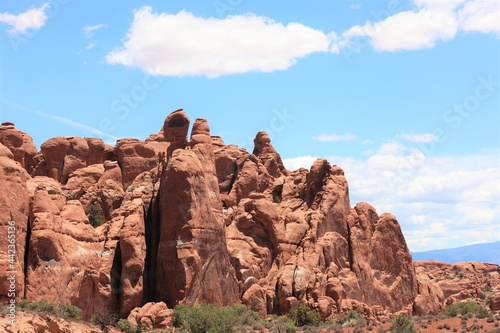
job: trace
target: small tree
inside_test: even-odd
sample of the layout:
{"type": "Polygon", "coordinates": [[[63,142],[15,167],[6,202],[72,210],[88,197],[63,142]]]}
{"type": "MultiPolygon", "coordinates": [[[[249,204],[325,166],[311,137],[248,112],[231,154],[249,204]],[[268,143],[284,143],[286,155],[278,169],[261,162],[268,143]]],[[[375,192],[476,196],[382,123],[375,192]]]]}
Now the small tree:
{"type": "Polygon", "coordinates": [[[98,313],[91,316],[91,323],[95,325],[100,328],[103,332],[108,333],[113,326],[117,323],[118,319],[119,318],[117,314],[106,309],[105,309],[100,313],[98,313]]]}
{"type": "Polygon", "coordinates": [[[102,225],[103,211],[101,207],[99,205],[91,204],[86,210],[86,214],[88,218],[91,225],[95,228],[96,228],[101,225],[102,225]]]}
{"type": "Polygon", "coordinates": [[[390,332],[397,333],[416,333],[416,330],[417,331],[411,318],[407,316],[402,314],[399,314],[393,317],[391,326],[389,329],[390,332]]]}
{"type": "Polygon", "coordinates": [[[294,322],[297,327],[301,327],[306,325],[310,325],[317,326],[320,324],[321,318],[318,312],[310,308],[305,305],[301,304],[297,309],[293,309],[290,313],[290,317],[294,320],[294,322]]]}

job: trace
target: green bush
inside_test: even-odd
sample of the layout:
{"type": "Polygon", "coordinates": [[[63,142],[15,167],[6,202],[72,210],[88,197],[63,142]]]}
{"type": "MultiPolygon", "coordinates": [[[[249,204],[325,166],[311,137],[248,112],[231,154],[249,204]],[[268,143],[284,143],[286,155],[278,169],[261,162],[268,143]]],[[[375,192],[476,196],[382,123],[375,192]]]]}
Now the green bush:
{"type": "Polygon", "coordinates": [[[296,327],[293,321],[289,318],[283,316],[278,318],[272,330],[270,331],[273,333],[296,333],[296,327]]]}
{"type": "Polygon", "coordinates": [[[119,330],[126,333],[141,333],[142,331],[141,327],[133,325],[129,320],[125,319],[121,319],[116,323],[115,327],[119,330]]]}
{"type": "Polygon", "coordinates": [[[311,309],[305,305],[301,304],[299,307],[290,311],[290,316],[294,321],[294,322],[297,327],[301,327],[306,325],[319,326],[320,322],[321,322],[321,318],[319,314],[316,310],[311,309]]]}
{"type": "Polygon", "coordinates": [[[399,333],[416,333],[416,329],[414,324],[411,318],[402,314],[398,314],[392,318],[392,322],[390,327],[389,330],[390,332],[399,333]]]}
{"type": "Polygon", "coordinates": [[[352,326],[350,327],[362,326],[366,325],[366,321],[360,312],[356,310],[352,310],[348,312],[338,315],[336,319],[336,322],[344,326],[352,326]]]}
{"type": "Polygon", "coordinates": [[[19,307],[28,311],[31,311],[46,315],[56,315],[58,311],[56,306],[54,303],[43,300],[38,302],[29,302],[23,299],[18,304],[19,307]]]}
{"type": "Polygon", "coordinates": [[[486,316],[488,313],[488,311],[479,305],[472,301],[466,301],[464,302],[456,302],[450,305],[446,306],[445,314],[450,317],[454,317],[459,314],[464,315],[473,315],[486,316]]]}
{"type": "Polygon", "coordinates": [[[81,310],[81,309],[75,306],[69,305],[64,305],[60,310],[61,316],[66,319],[81,319],[81,314],[80,316],[81,310]]]}
{"type": "Polygon", "coordinates": [[[103,210],[102,209],[99,205],[91,204],[86,210],[85,212],[88,218],[91,225],[95,228],[96,228],[101,225],[102,225],[103,214],[103,210]]]}
{"type": "Polygon", "coordinates": [[[36,312],[42,315],[50,315],[64,318],[65,319],[81,319],[80,313],[81,311],[78,307],[70,305],[58,306],[51,302],[48,302],[44,300],[41,301],[29,302],[23,299],[18,303],[19,308],[21,308],[27,311],[31,311],[36,312]]]}
{"type": "Polygon", "coordinates": [[[243,327],[250,327],[253,329],[262,329],[265,325],[257,313],[245,306],[240,304],[218,308],[211,304],[201,304],[190,307],[183,305],[177,305],[174,309],[173,318],[175,327],[181,327],[192,333],[232,333],[235,328],[239,331],[243,331],[243,327]]]}

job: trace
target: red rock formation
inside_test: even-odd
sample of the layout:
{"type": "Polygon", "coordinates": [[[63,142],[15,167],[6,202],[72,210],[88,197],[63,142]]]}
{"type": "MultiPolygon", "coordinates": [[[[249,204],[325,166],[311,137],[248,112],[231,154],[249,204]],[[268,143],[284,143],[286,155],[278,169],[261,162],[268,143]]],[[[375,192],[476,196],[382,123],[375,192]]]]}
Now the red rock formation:
{"type": "MultiPolygon", "coordinates": [[[[18,223],[18,292],[29,300],[46,300],[79,306],[85,318],[105,308],[148,325],[170,320],[166,306],[207,302],[222,305],[243,302],[263,316],[272,313],[286,313],[301,303],[317,308],[324,320],[339,312],[357,309],[369,317],[384,318],[394,312],[434,313],[442,310],[446,298],[451,301],[479,293],[486,280],[476,276],[465,283],[441,281],[437,283],[433,272],[442,268],[415,267],[396,218],[389,213],[379,214],[366,202],[351,207],[348,184],[342,169],[320,158],[308,169],[288,171],[266,133],[257,133],[253,154],[232,145],[226,146],[220,137],[211,137],[207,120],[200,118],[195,121],[189,142],[187,138],[189,119],[181,109],[167,116],[160,134],[150,136],[146,141],[122,139],[112,148],[98,139],[67,138],[57,137],[46,141],[36,156],[22,144],[16,154],[0,144],[0,225],[3,231],[11,217],[18,223]],[[85,211],[92,204],[103,209],[103,226],[91,227],[85,211]],[[35,167],[32,179],[14,159],[23,157],[25,168],[27,156],[32,156],[35,167]],[[24,266],[24,246],[28,251],[24,266]],[[148,311],[156,312],[155,317],[148,316],[148,311]],[[25,273],[26,287],[23,293],[25,273]]],[[[498,275],[491,266],[463,265],[462,271],[482,271],[498,275]]],[[[0,296],[5,299],[7,291],[5,283],[0,288],[0,296]]],[[[2,252],[6,244],[2,237],[0,244],[2,252]]],[[[500,286],[490,285],[495,294],[500,286]]],[[[496,298],[492,298],[492,307],[496,307],[496,298]]],[[[0,260],[0,269],[7,263],[0,260]]]]}
{"type": "Polygon", "coordinates": [[[132,183],[136,176],[145,171],[148,171],[156,167],[158,159],[153,148],[144,142],[136,139],[122,139],[117,141],[115,149],[115,153],[118,159],[118,162],[122,169],[123,187],[126,188],[132,183]]]}
{"type": "Polygon", "coordinates": [[[133,309],[127,319],[135,326],[140,325],[145,329],[150,329],[165,328],[173,326],[173,310],[169,309],[164,302],[149,302],[143,306],[133,309]]]}
{"type": "Polygon", "coordinates": [[[19,162],[27,171],[29,173],[31,173],[34,166],[34,162],[33,159],[37,152],[37,149],[31,137],[27,134],[15,128],[14,123],[5,122],[0,125],[0,142],[9,149],[12,153],[15,161],[19,162]]]}
{"type": "MultiPolygon", "coordinates": [[[[492,309],[497,307],[496,301],[500,292],[500,266],[493,264],[473,262],[450,264],[437,261],[417,261],[415,264],[420,275],[424,276],[424,279],[432,281],[432,288],[438,289],[442,299],[447,304],[451,304],[457,301],[472,299],[476,300],[478,303],[482,303],[485,298],[490,297],[492,301],[489,305],[492,309]]],[[[435,306],[430,306],[429,301],[427,301],[428,312],[434,313],[435,306]]],[[[425,292],[421,292],[420,295],[425,295],[425,292]]]]}
{"type": "Polygon", "coordinates": [[[4,302],[5,300],[14,299],[20,300],[24,294],[24,260],[27,230],[27,225],[29,209],[28,189],[26,183],[30,177],[24,168],[14,160],[14,155],[7,147],[0,143],[0,258],[0,301],[4,302]]]}
{"type": "Polygon", "coordinates": [[[173,151],[176,149],[185,147],[187,144],[187,137],[189,126],[190,121],[189,119],[182,109],[173,112],[165,119],[163,129],[163,139],[169,143],[169,147],[167,151],[167,159],[171,156],[173,151]]]}
{"type": "Polygon", "coordinates": [[[178,149],[173,151],[162,178],[160,191],[161,209],[160,237],[157,255],[157,272],[156,296],[171,306],[179,303],[192,304],[202,302],[224,305],[238,302],[239,295],[233,268],[230,263],[223,226],[221,201],[220,201],[211,142],[206,121],[202,119],[197,119],[192,134],[192,146],[190,150],[178,149]]]}

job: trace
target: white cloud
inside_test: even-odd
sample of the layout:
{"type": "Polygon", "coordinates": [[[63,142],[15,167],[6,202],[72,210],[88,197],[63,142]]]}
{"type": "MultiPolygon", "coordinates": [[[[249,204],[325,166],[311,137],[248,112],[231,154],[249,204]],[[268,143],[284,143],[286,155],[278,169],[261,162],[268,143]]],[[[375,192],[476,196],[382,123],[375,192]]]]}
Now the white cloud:
{"type": "Polygon", "coordinates": [[[0,21],[10,26],[11,28],[9,31],[10,34],[25,34],[32,30],[38,30],[45,25],[45,24],[49,16],[45,12],[50,6],[47,2],[39,7],[30,9],[24,12],[17,15],[12,14],[7,12],[0,13],[0,21]]]}
{"type": "Polygon", "coordinates": [[[437,41],[447,41],[455,37],[458,27],[458,23],[454,13],[445,11],[423,9],[417,12],[406,11],[395,14],[382,21],[373,23],[368,22],[361,26],[357,25],[350,28],[342,35],[345,40],[350,41],[357,38],[368,37],[371,45],[378,51],[387,51],[416,50],[434,47],[437,41]]]}
{"type": "MultiPolygon", "coordinates": [[[[411,251],[423,251],[438,248],[448,248],[475,243],[496,241],[500,239],[500,167],[498,160],[500,153],[498,149],[485,150],[466,156],[451,156],[439,157],[426,155],[417,148],[405,146],[398,142],[393,141],[383,144],[366,159],[358,159],[333,156],[328,157],[330,163],[339,165],[345,172],[349,185],[352,206],[361,201],[369,202],[376,208],[378,213],[391,212],[397,217],[411,251]]],[[[283,160],[288,169],[293,170],[300,166],[309,168],[316,159],[309,155],[296,158],[284,158],[283,160]]]]}
{"type": "Polygon", "coordinates": [[[474,0],[466,3],[458,13],[459,20],[461,29],[470,32],[493,33],[500,37],[500,2],[497,0],[474,0]]]}
{"type": "Polygon", "coordinates": [[[283,159],[283,162],[287,169],[292,170],[297,170],[301,168],[311,169],[309,168],[313,165],[312,164],[319,158],[308,155],[306,156],[301,156],[293,158],[287,158],[283,159]]]}
{"type": "Polygon", "coordinates": [[[348,49],[359,51],[364,44],[368,44],[378,51],[392,52],[396,51],[425,49],[434,47],[437,43],[452,40],[460,31],[469,32],[493,33],[500,37],[500,2],[496,0],[413,0],[416,9],[395,13],[383,20],[374,22],[368,21],[362,25],[356,25],[348,29],[334,39],[331,48],[331,52],[338,53],[343,49],[348,49]]]}
{"type": "Polygon", "coordinates": [[[92,38],[95,32],[100,29],[107,27],[105,24],[96,24],[98,25],[89,26],[85,26],[83,29],[84,33],[88,38],[92,38]]]}
{"type": "Polygon", "coordinates": [[[406,141],[418,143],[426,143],[438,141],[439,138],[433,133],[412,134],[405,133],[397,135],[398,138],[402,138],[406,140],[406,141]]]}
{"type": "Polygon", "coordinates": [[[354,140],[358,137],[352,134],[348,133],[343,135],[335,134],[322,134],[318,136],[313,137],[314,140],[322,142],[328,142],[345,141],[349,141],[354,140]]]}
{"type": "Polygon", "coordinates": [[[96,44],[92,42],[88,44],[85,49],[88,50],[89,50],[95,47],[96,45],[96,44]]]}
{"type": "Polygon", "coordinates": [[[268,72],[287,69],[296,63],[298,59],[317,52],[327,52],[330,48],[330,38],[324,33],[298,23],[283,24],[266,17],[251,15],[230,16],[223,19],[197,17],[190,13],[183,11],[176,14],[160,13],[153,13],[151,7],[143,7],[135,12],[133,22],[126,36],[123,46],[107,54],[106,61],[110,64],[118,64],[139,68],[152,75],[178,76],[203,75],[210,77],[255,71],[268,72]]]}

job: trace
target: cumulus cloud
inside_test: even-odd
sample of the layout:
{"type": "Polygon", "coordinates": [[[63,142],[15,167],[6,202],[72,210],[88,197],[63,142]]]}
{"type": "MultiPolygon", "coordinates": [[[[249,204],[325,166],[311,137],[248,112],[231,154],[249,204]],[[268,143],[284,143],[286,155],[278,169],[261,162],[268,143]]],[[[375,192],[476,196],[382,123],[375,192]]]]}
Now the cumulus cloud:
{"type": "Polygon", "coordinates": [[[345,141],[349,141],[354,140],[358,137],[352,134],[349,133],[345,134],[341,134],[343,135],[337,134],[323,134],[313,137],[314,140],[322,142],[328,142],[345,141]]]}
{"type": "Polygon", "coordinates": [[[110,64],[118,64],[139,68],[152,75],[178,76],[203,75],[209,77],[257,71],[268,72],[287,69],[295,64],[297,60],[316,52],[328,52],[330,46],[329,35],[298,23],[283,24],[266,17],[251,15],[230,16],[223,19],[198,17],[188,12],[182,11],[176,14],[160,13],[153,13],[151,7],[143,7],[135,12],[133,22],[127,34],[123,45],[107,54],[106,61],[110,64]]]}
{"type": "Polygon", "coordinates": [[[458,23],[454,14],[446,11],[423,9],[417,12],[406,11],[395,14],[382,21],[373,23],[368,22],[361,26],[357,25],[350,28],[343,35],[344,39],[351,40],[357,38],[368,37],[371,45],[378,51],[418,50],[433,47],[439,41],[446,41],[455,37],[458,27],[458,23]]]}
{"type": "Polygon", "coordinates": [[[372,22],[368,21],[362,25],[355,25],[336,37],[332,51],[336,53],[340,50],[350,48],[358,52],[362,45],[367,44],[371,45],[375,50],[388,52],[425,49],[434,47],[438,42],[446,42],[456,37],[459,32],[470,32],[493,33],[500,37],[500,6],[498,0],[413,0],[414,9],[396,13],[382,20],[372,22]]]}
{"type": "Polygon", "coordinates": [[[500,38],[500,4],[498,0],[475,0],[465,3],[462,9],[458,13],[459,20],[461,29],[468,32],[494,33],[500,38]]]}
{"type": "Polygon", "coordinates": [[[7,24],[11,27],[9,33],[14,35],[21,34],[27,34],[31,30],[38,30],[44,26],[48,18],[46,11],[51,7],[47,2],[39,7],[30,9],[22,13],[16,15],[6,12],[0,14],[0,22],[7,24]]]}
{"type": "Polygon", "coordinates": [[[89,26],[85,26],[83,29],[84,33],[88,38],[92,38],[95,32],[100,29],[107,27],[105,24],[96,24],[98,25],[89,26]]]}
{"type": "MultiPolygon", "coordinates": [[[[411,251],[423,251],[438,248],[447,248],[481,242],[490,242],[500,240],[500,205],[500,166],[498,162],[499,150],[495,149],[479,151],[469,156],[451,156],[439,157],[426,155],[417,148],[406,146],[396,141],[391,141],[381,145],[366,158],[357,159],[335,156],[327,157],[330,162],[343,168],[348,181],[352,205],[362,201],[368,202],[376,208],[378,213],[389,212],[394,214],[401,225],[411,251]]],[[[300,167],[310,168],[315,159],[309,155],[295,158],[283,158],[285,164],[291,171],[300,167]]]]}

